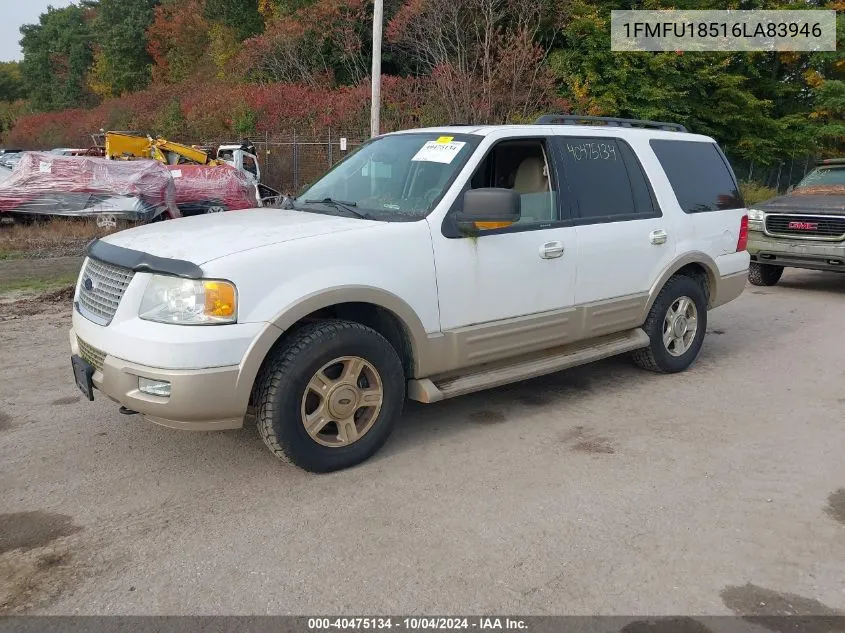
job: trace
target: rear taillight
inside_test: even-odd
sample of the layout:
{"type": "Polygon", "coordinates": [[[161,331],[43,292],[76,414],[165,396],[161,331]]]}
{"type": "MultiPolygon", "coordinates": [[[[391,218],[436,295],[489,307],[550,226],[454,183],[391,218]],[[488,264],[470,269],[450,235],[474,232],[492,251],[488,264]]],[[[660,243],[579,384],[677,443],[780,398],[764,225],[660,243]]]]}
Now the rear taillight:
{"type": "Polygon", "coordinates": [[[738,239],[737,243],[736,252],[740,252],[745,251],[747,247],[748,237],[748,216],[744,215],[741,220],[738,239]]]}

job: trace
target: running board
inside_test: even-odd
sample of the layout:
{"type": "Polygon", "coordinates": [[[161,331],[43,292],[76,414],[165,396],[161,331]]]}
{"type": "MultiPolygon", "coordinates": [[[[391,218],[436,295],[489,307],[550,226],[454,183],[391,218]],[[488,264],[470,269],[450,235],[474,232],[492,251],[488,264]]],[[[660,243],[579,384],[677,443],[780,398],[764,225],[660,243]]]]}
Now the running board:
{"type": "Polygon", "coordinates": [[[616,355],[647,347],[650,342],[645,332],[639,327],[628,331],[577,344],[551,350],[547,350],[501,364],[490,364],[470,369],[471,373],[441,378],[426,378],[408,381],[408,398],[422,403],[431,403],[466,394],[548,374],[616,355]]]}

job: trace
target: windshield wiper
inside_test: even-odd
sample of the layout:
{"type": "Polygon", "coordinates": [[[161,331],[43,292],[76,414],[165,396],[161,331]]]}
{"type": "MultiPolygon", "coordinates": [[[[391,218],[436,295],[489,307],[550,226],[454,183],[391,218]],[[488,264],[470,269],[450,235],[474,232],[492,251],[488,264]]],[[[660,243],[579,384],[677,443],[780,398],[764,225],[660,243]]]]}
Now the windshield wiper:
{"type": "Polygon", "coordinates": [[[302,202],[307,203],[315,203],[331,205],[344,210],[362,219],[371,220],[375,219],[370,215],[353,208],[357,206],[357,203],[353,201],[348,201],[336,200],[328,197],[321,199],[307,199],[302,202]]]}

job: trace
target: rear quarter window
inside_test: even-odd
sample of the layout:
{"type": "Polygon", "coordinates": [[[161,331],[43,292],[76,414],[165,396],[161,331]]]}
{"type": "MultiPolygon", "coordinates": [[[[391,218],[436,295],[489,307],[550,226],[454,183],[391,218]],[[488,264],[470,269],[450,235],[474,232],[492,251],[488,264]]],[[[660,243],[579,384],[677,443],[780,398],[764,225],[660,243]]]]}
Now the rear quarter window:
{"type": "Polygon", "coordinates": [[[714,143],[677,140],[651,139],[650,144],[670,182],[680,206],[687,213],[694,213],[742,208],[744,205],[734,176],[722,153],[714,143]]]}

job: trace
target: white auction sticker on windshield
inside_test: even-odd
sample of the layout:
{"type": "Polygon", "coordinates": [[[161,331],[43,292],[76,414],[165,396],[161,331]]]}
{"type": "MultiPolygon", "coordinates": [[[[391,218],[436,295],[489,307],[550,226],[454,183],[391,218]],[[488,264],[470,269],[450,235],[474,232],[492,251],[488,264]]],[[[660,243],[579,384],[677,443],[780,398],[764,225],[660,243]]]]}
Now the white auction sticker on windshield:
{"type": "Polygon", "coordinates": [[[412,161],[423,161],[450,164],[466,143],[465,142],[443,141],[451,137],[441,137],[440,139],[426,142],[420,150],[413,156],[412,161]]]}

